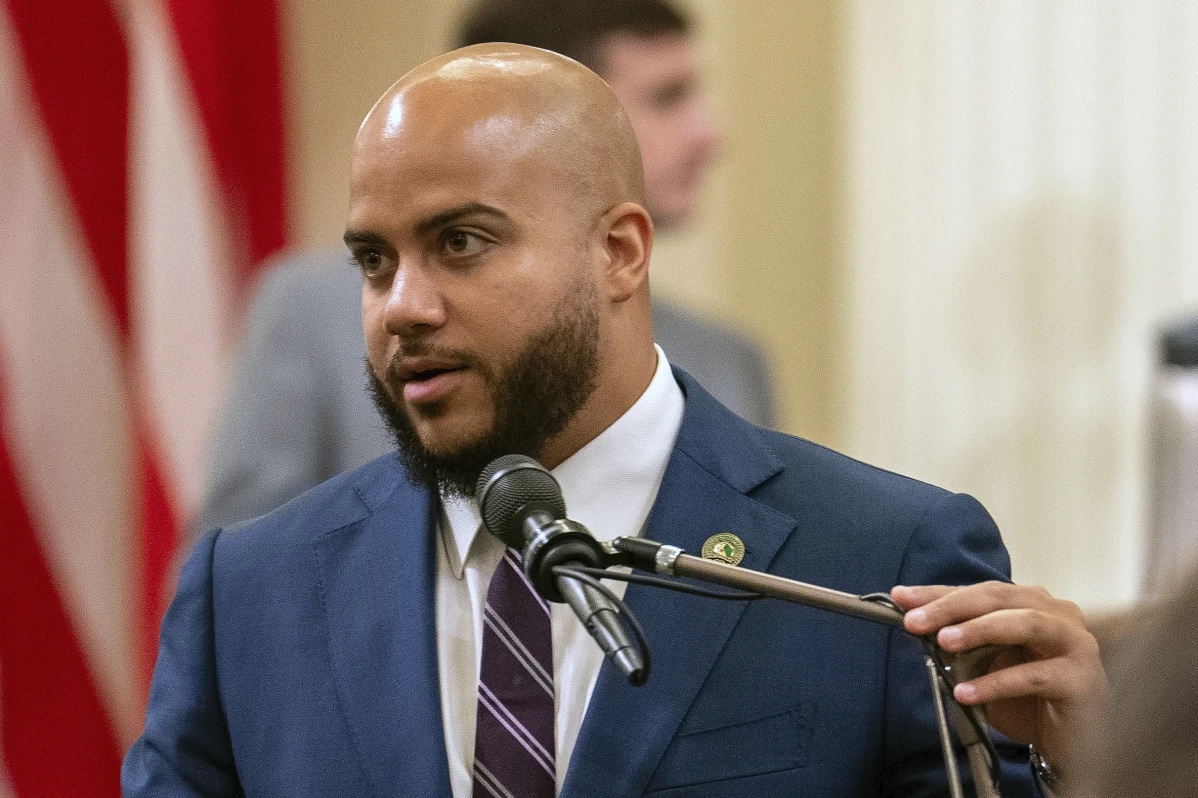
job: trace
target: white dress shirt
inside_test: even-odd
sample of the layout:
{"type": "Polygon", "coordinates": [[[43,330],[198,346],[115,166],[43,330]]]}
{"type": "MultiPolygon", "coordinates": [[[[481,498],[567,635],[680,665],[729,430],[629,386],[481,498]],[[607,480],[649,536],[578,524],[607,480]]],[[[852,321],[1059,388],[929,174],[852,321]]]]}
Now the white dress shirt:
{"type": "MultiPolygon", "coordinates": [[[[655,500],[682,421],[684,399],[662,350],[656,346],[657,368],[648,388],[631,408],[612,425],[552,471],[563,491],[569,518],[583,524],[602,542],[623,535],[640,535],[655,500]]],[[[442,715],[453,798],[471,798],[472,775],[484,605],[491,577],[505,549],[501,541],[483,531],[476,501],[442,496],[439,563],[436,584],[436,622],[442,715]]],[[[585,711],[603,661],[603,654],[567,605],[555,603],[552,607],[552,632],[556,710],[556,783],[560,792],[585,711]]],[[[625,584],[607,583],[621,596],[625,584]]]]}

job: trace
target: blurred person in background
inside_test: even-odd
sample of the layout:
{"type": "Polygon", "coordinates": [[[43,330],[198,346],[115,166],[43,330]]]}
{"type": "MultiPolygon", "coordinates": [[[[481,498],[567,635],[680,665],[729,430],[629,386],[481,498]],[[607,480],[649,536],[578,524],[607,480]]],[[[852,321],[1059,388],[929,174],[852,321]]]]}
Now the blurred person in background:
{"type": "MultiPolygon", "coordinates": [[[[360,283],[341,252],[309,252],[295,256],[266,276],[256,295],[231,392],[215,442],[207,495],[196,527],[201,530],[263,514],[334,475],[359,466],[390,450],[390,441],[366,390],[360,308],[360,283]]],[[[456,46],[502,40],[552,50],[589,66],[607,81],[627,112],[641,148],[646,187],[646,205],[658,232],[677,230],[692,221],[720,139],[715,120],[702,94],[690,20],[668,0],[504,0],[478,3],[461,21],[456,46]]],[[[761,349],[734,331],[654,298],[654,337],[671,359],[735,413],[758,425],[772,426],[775,422],[769,375],[761,349]]]]}
{"type": "Polygon", "coordinates": [[[1144,577],[1144,594],[1150,597],[1160,596],[1198,565],[1198,317],[1190,317],[1170,323],[1162,333],[1160,346],[1161,360],[1152,399],[1150,440],[1151,478],[1150,511],[1144,577]]]}
{"type": "Polygon", "coordinates": [[[1076,778],[1067,779],[1076,788],[1068,794],[1074,798],[1114,798],[1118,796],[1169,796],[1173,798],[1198,797],[1198,569],[1166,596],[1134,613],[1108,658],[1110,709],[1105,723],[1081,730],[1090,742],[1083,750],[1076,778]]]}
{"type": "Polygon", "coordinates": [[[1150,409],[1150,493],[1142,601],[1126,609],[1089,618],[1088,625],[1099,641],[1103,661],[1110,675],[1110,713],[1105,723],[1082,731],[1087,741],[1074,796],[1170,795],[1198,797],[1198,317],[1181,318],[1166,325],[1160,336],[1160,359],[1150,409]]]}

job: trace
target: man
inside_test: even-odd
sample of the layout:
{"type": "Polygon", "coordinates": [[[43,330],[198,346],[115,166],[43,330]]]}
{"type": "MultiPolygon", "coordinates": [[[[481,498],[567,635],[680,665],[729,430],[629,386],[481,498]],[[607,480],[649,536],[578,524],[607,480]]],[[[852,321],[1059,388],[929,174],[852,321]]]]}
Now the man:
{"type": "MultiPolygon", "coordinates": [[[[1004,576],[1007,561],[993,523],[975,501],[857,463],[810,443],[750,425],[721,406],[655,348],[647,277],[652,236],[635,136],[609,88],[585,67],[549,52],[511,45],[482,45],[437,58],[403,77],[370,112],[356,139],[346,240],[362,274],[362,313],[372,385],[400,452],[335,478],[266,517],[205,535],[189,559],[164,627],[144,733],[122,769],[126,795],[633,796],[942,795],[945,787],[919,645],[897,630],[773,602],[722,603],[634,586],[625,595],[653,650],[653,673],[645,687],[631,688],[601,657],[578,621],[560,605],[548,611],[531,595],[500,541],[481,531],[472,489],[480,471],[497,454],[537,456],[559,480],[571,515],[603,539],[640,533],[697,552],[714,533],[735,533],[745,546],[743,565],[860,594],[900,584],[959,584],[1004,576]],[[519,591],[530,602],[520,614],[504,610],[519,591]]],[[[1085,715],[1105,678],[1077,609],[1033,589],[993,582],[968,588],[926,587],[894,591],[912,632],[935,634],[949,651],[991,643],[1008,646],[995,672],[957,688],[960,699],[986,703],[1001,727],[1059,760],[1068,752],[1060,728],[1085,715]]],[[[1030,773],[1006,745],[1006,795],[1031,795],[1030,773]]]]}
{"type": "MultiPolygon", "coordinates": [[[[339,254],[303,254],[269,274],[254,302],[238,371],[214,450],[209,489],[197,526],[202,530],[265,513],[317,483],[385,453],[390,445],[364,388],[358,290],[339,254]]],[[[693,219],[705,177],[718,147],[718,131],[698,88],[698,70],[688,20],[665,0],[517,0],[498,2],[480,3],[462,22],[461,45],[505,40],[553,50],[584,62],[606,78],[628,112],[641,147],[646,175],[646,205],[658,230],[680,229],[693,219]]],[[[774,416],[768,375],[760,349],[743,337],[665,302],[654,302],[655,338],[671,358],[734,412],[755,423],[772,427],[774,416]]]]}

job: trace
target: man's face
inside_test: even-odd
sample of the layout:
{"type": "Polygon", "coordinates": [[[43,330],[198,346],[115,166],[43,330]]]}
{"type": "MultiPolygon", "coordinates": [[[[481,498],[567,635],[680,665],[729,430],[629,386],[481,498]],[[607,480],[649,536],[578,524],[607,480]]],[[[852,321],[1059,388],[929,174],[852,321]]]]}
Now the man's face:
{"type": "Polygon", "coordinates": [[[376,135],[361,136],[353,164],[347,243],[363,274],[362,310],[368,360],[375,395],[414,476],[469,495],[478,472],[495,456],[516,452],[536,456],[544,441],[561,431],[586,401],[595,384],[600,332],[598,291],[588,236],[570,209],[577,205],[566,181],[517,120],[497,115],[462,124],[471,114],[468,101],[449,108],[412,102],[396,106],[376,135]]]}
{"type": "Polygon", "coordinates": [[[603,75],[627,113],[641,149],[644,167],[646,204],[658,229],[664,229],[687,223],[694,215],[707,172],[718,150],[719,134],[714,118],[700,91],[697,61],[693,47],[683,35],[677,33],[646,37],[621,33],[609,37],[600,48],[600,63],[603,75]]]}

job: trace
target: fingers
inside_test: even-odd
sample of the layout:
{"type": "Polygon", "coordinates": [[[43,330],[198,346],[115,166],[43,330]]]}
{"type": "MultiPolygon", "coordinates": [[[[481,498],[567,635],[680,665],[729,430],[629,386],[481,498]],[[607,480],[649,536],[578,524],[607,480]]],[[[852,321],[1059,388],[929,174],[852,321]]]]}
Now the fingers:
{"type": "Polygon", "coordinates": [[[901,607],[906,610],[910,610],[928,603],[957,588],[949,586],[938,585],[928,586],[909,586],[899,585],[892,589],[891,598],[901,607]]]}
{"type": "Polygon", "coordinates": [[[1084,620],[1079,608],[1070,602],[1054,598],[1042,588],[993,581],[962,587],[933,586],[917,587],[897,587],[892,592],[893,599],[908,611],[904,619],[904,627],[914,634],[930,634],[952,624],[956,624],[1002,610],[1013,609],[1030,609],[1067,619],[1072,623],[1084,625],[1084,620]]]}
{"type": "Polygon", "coordinates": [[[1069,749],[1069,730],[1079,728],[1100,716],[1107,689],[1097,642],[1087,628],[1081,610],[1071,602],[1055,598],[1042,588],[995,582],[959,587],[942,586],[896,587],[891,594],[895,602],[906,610],[903,627],[915,635],[935,634],[938,645],[948,652],[963,652],[996,645],[998,653],[985,674],[956,685],[953,696],[963,704],[986,704],[992,724],[1013,738],[1034,743],[1050,757],[1063,755],[1069,749]]]}
{"type": "MultiPolygon", "coordinates": [[[[909,632],[919,635],[936,634],[936,642],[945,651],[957,653],[990,646],[1023,653],[1020,658],[1040,662],[1034,669],[1031,662],[994,668],[991,675],[967,684],[982,685],[999,697],[1035,695],[1044,698],[1076,696],[1081,686],[1095,684],[1101,674],[1098,643],[1087,628],[1080,608],[1071,602],[1055,598],[1042,588],[997,582],[989,582],[959,588],[942,586],[895,588],[895,601],[910,608],[904,618],[904,626],[909,632]],[[1058,676],[1069,678],[1048,688],[1039,680],[1058,676]]],[[[994,700],[991,695],[978,701],[994,700]]]]}
{"type": "Polygon", "coordinates": [[[1089,696],[1095,689],[1093,677],[1087,670],[1078,668],[1076,662],[1062,657],[1031,661],[997,670],[969,681],[958,684],[954,690],[954,697],[963,704],[976,705],[1031,696],[1052,701],[1072,701],[1089,696]]]}
{"type": "Polygon", "coordinates": [[[1068,653],[1097,654],[1097,643],[1085,627],[1070,616],[1037,609],[1004,609],[994,611],[964,622],[943,627],[937,632],[937,642],[945,651],[958,652],[973,649],[984,645],[1019,646],[1028,650],[1040,659],[1068,653]]]}

